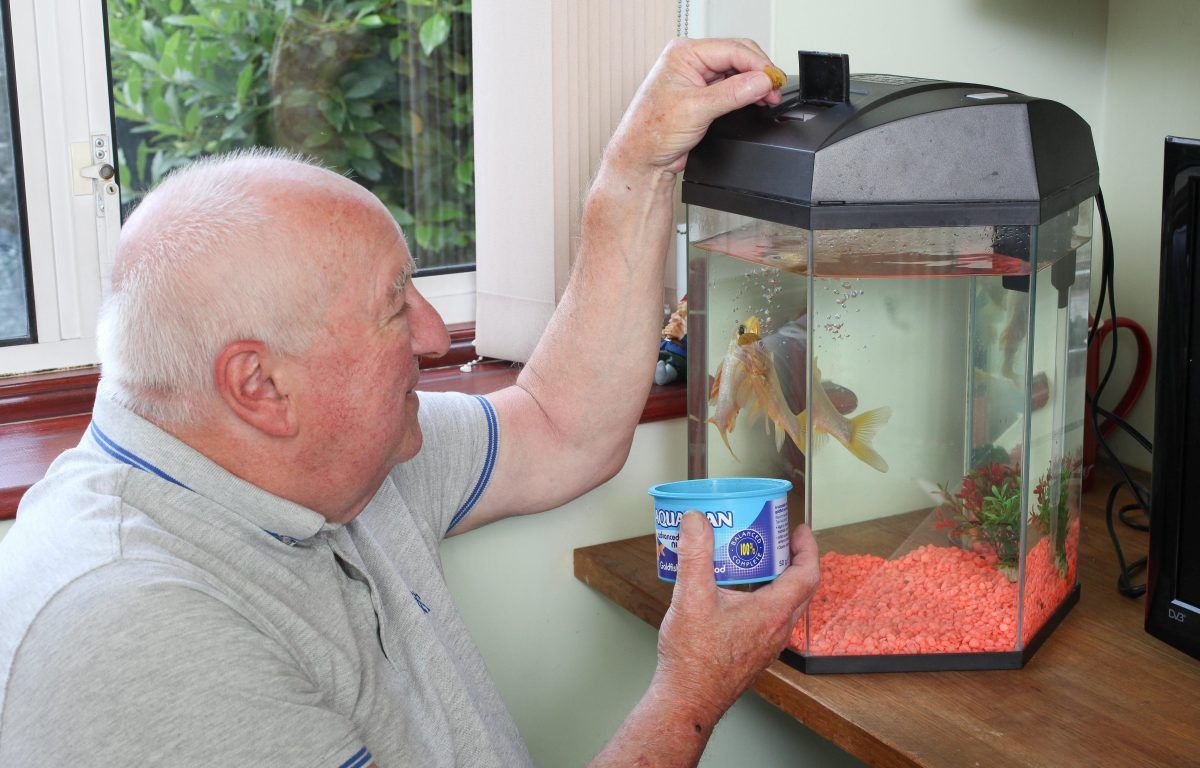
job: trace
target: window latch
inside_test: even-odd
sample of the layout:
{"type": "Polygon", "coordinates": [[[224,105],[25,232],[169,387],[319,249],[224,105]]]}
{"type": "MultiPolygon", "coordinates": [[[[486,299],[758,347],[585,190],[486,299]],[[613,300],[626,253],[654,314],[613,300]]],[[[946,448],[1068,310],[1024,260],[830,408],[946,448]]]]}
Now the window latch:
{"type": "Polygon", "coordinates": [[[73,192],[76,196],[91,195],[95,201],[97,219],[106,217],[106,205],[111,203],[112,207],[119,208],[119,188],[115,180],[117,170],[112,163],[113,155],[108,137],[102,134],[96,134],[88,142],[75,142],[70,146],[72,166],[76,175],[73,182],[73,192]]]}
{"type": "Polygon", "coordinates": [[[107,295],[110,288],[110,275],[120,229],[120,189],[117,182],[116,156],[108,134],[98,133],[92,135],[89,141],[72,142],[69,147],[72,172],[72,193],[78,197],[90,196],[93,202],[100,253],[101,287],[102,295],[107,295]]]}
{"type": "Polygon", "coordinates": [[[82,177],[103,181],[108,181],[115,177],[115,169],[110,163],[100,163],[81,168],[79,172],[82,177]]]}

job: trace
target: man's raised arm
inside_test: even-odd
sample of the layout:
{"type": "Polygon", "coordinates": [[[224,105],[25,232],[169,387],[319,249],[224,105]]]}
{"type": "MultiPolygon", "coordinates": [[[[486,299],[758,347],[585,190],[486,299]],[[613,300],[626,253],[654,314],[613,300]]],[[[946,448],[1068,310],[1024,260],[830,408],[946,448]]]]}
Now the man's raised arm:
{"type": "Polygon", "coordinates": [[[752,103],[778,103],[779,95],[764,70],[771,62],[753,42],[676,39],[666,48],[633,100],[607,148],[583,211],[581,248],[567,289],[534,353],[514,386],[490,396],[501,423],[501,440],[495,472],[479,504],[454,532],[459,533],[510,515],[535,512],[559,506],[612,477],[623,465],[650,387],[662,318],[663,264],[673,236],[674,183],[688,155],[715,117],[752,103]]]}

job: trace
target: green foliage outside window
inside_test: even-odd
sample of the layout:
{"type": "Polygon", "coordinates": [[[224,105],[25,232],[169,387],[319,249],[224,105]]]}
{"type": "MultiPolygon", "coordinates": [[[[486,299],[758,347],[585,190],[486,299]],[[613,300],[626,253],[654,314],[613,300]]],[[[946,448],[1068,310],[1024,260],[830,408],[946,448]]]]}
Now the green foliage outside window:
{"type": "Polygon", "coordinates": [[[474,262],[473,154],[469,0],[108,0],[110,43],[124,201],[132,203],[167,172],[197,157],[255,145],[288,147],[357,179],[380,197],[404,229],[421,268],[474,262]]]}

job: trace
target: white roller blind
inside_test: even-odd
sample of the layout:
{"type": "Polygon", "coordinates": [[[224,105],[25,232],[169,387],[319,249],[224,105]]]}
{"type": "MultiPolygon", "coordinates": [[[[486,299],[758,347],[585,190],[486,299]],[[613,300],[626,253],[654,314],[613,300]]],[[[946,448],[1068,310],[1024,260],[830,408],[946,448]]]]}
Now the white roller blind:
{"type": "Polygon", "coordinates": [[[480,355],[526,362],[564,290],[579,242],[581,205],[604,148],[635,91],[665,45],[676,33],[677,0],[519,0],[501,3],[478,3],[473,6],[473,47],[477,248],[475,348],[480,355]]]}

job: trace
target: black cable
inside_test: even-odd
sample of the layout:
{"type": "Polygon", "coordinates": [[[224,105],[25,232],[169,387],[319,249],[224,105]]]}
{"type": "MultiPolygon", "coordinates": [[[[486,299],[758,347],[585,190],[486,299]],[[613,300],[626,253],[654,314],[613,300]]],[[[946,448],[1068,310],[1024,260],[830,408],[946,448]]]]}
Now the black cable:
{"type": "MultiPolygon", "coordinates": [[[[1128,505],[1118,514],[1125,523],[1124,513],[1140,508],[1146,515],[1150,515],[1150,495],[1143,486],[1133,480],[1125,466],[1116,456],[1101,432],[1099,400],[1117,364],[1118,334],[1114,328],[1108,366],[1094,393],[1086,395],[1091,405],[1091,422],[1098,443],[1124,479],[1112,486],[1106,505],[1106,525],[1117,556],[1119,569],[1117,587],[1121,594],[1134,599],[1145,594],[1146,586],[1132,584],[1132,576],[1145,568],[1146,558],[1141,558],[1127,565],[1113,523],[1115,498],[1123,485],[1135,496],[1136,504],[1128,505]]],[[[1102,255],[1100,296],[1088,339],[1090,345],[1100,324],[1106,298],[1111,321],[1116,324],[1115,290],[1114,281],[1115,263],[1110,226],[1101,190],[1097,192],[1096,200],[1104,241],[1102,255]]],[[[1150,442],[1143,437],[1143,447],[1151,449],[1150,442]]],[[[1118,419],[1118,425],[1124,423],[1118,419]]]]}
{"type": "Polygon", "coordinates": [[[1135,510],[1144,512],[1137,503],[1125,505],[1118,512],[1118,518],[1127,526],[1136,530],[1143,531],[1149,531],[1149,526],[1148,524],[1135,521],[1128,518],[1127,514],[1135,510]]]}
{"type": "Polygon", "coordinates": [[[1118,582],[1118,591],[1125,596],[1133,598],[1142,596],[1146,590],[1146,585],[1133,585],[1130,580],[1133,575],[1145,568],[1147,559],[1143,557],[1127,565],[1113,525],[1112,507],[1116,497],[1125,482],[1121,481],[1115,484],[1110,491],[1106,507],[1109,513],[1106,517],[1106,525],[1115,549],[1119,567],[1118,582]]]}
{"type": "Polygon", "coordinates": [[[1107,420],[1112,422],[1123,430],[1143,448],[1148,452],[1153,453],[1152,443],[1135,428],[1122,418],[1104,408],[1101,407],[1094,403],[1091,403],[1093,409],[1107,420]]]}

